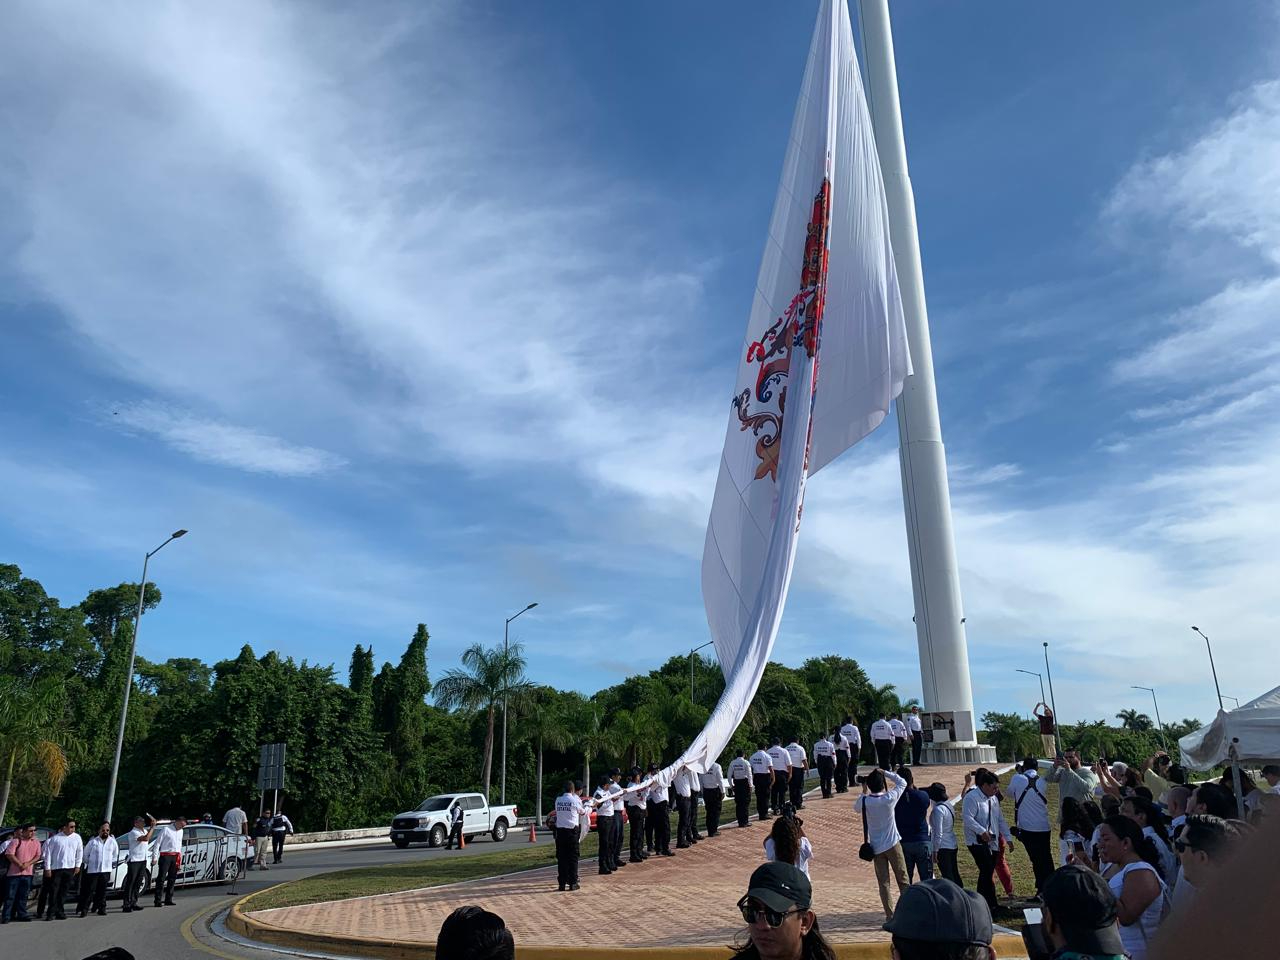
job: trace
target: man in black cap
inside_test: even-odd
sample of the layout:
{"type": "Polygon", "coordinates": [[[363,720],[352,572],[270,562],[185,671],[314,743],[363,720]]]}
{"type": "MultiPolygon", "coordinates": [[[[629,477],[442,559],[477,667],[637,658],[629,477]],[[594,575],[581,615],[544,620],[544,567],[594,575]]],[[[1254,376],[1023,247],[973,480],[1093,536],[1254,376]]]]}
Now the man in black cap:
{"type": "Polygon", "coordinates": [[[1072,864],[1055,871],[1039,891],[1042,901],[1042,930],[1056,958],[1070,958],[1074,960],[1118,960],[1125,955],[1117,925],[1118,915],[1118,901],[1106,882],[1094,871],[1072,864]]]}
{"type": "Polygon", "coordinates": [[[747,893],[736,903],[747,924],[748,941],[734,956],[735,960],[828,960],[836,955],[819,932],[817,918],[811,909],[812,889],[809,879],[793,865],[776,861],[767,863],[756,869],[749,880],[747,893]]]}
{"type": "Polygon", "coordinates": [[[634,790],[642,781],[642,769],[636,765],[629,772],[625,803],[630,830],[630,863],[638,863],[648,858],[645,850],[647,790],[634,790]]]}
{"type": "Polygon", "coordinates": [[[988,905],[982,897],[945,879],[930,879],[911,885],[900,896],[891,919],[882,928],[891,933],[894,960],[994,960],[996,954],[992,946],[993,925],[988,905]]]}

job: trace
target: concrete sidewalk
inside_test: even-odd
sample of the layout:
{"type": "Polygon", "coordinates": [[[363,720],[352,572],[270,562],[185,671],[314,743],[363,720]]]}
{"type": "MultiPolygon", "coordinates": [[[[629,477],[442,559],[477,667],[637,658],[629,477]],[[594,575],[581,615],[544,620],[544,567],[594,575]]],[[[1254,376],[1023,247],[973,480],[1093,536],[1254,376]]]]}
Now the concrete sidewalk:
{"type": "MultiPolygon", "coordinates": [[[[554,866],[512,875],[374,897],[253,912],[247,916],[274,928],[343,937],[431,943],[443,919],[458,906],[477,903],[502,916],[521,945],[598,945],[603,931],[610,943],[632,947],[690,945],[727,946],[743,935],[744,924],[734,905],[745,890],[748,876],[763,860],[763,843],[770,825],[753,820],[745,830],[735,826],[731,802],[724,807],[731,825],[722,828],[719,836],[677,853],[675,858],[652,858],[605,877],[597,875],[594,862],[583,861],[580,892],[558,892],[554,866]]],[[[852,787],[850,792],[827,800],[811,792],[800,815],[815,852],[810,871],[814,885],[814,906],[823,933],[834,942],[884,941],[883,915],[872,866],[856,858],[862,833],[852,805],[861,788],[852,787]]],[[[968,766],[931,766],[919,768],[921,785],[938,779],[956,796],[968,766]]]]}

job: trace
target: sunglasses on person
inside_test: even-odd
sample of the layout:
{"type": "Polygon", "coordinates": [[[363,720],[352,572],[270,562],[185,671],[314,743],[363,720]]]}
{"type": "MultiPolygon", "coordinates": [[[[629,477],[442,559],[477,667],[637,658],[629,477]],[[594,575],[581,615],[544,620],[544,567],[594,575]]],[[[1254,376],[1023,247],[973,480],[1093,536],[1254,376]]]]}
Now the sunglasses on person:
{"type": "Polygon", "coordinates": [[[763,916],[768,926],[775,928],[780,927],[788,916],[804,912],[798,908],[780,913],[766,906],[758,907],[750,903],[749,899],[744,896],[737,905],[741,912],[745,922],[749,924],[754,924],[759,916],[763,916]]]}

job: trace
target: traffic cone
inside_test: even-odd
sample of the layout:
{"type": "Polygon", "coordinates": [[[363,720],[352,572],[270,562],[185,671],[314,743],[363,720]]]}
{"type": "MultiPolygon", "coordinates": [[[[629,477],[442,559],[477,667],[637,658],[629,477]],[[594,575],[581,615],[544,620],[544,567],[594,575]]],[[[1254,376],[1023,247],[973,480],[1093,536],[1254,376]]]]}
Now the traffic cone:
{"type": "Polygon", "coordinates": [[[529,837],[528,842],[533,843],[537,843],[536,826],[536,820],[530,824],[529,837]]]}
{"type": "Polygon", "coordinates": [[[459,849],[465,849],[466,843],[465,832],[459,832],[459,849]]]}

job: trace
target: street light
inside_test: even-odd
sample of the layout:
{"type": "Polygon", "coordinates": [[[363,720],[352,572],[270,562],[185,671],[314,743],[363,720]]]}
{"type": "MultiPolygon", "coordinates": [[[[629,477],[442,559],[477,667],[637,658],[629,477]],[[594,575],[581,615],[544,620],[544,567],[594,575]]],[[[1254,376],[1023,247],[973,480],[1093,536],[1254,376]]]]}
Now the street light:
{"type": "Polygon", "coordinates": [[[506,619],[504,627],[504,672],[502,744],[500,793],[501,797],[500,803],[505,805],[505,789],[507,762],[507,716],[508,694],[508,677],[509,673],[507,663],[509,640],[509,626],[512,621],[524,613],[539,605],[534,601],[514,615],[506,619]]]}
{"type": "Polygon", "coordinates": [[[1218,697],[1220,710],[1224,710],[1223,702],[1223,697],[1221,693],[1213,657],[1211,645],[1208,637],[1196,626],[1192,624],[1191,629],[1205,639],[1214,679],[1216,692],[1218,697]]]}
{"type": "Polygon", "coordinates": [[[1020,672],[1026,674],[1035,676],[1040,680],[1041,701],[1042,705],[1045,701],[1044,679],[1042,673],[1027,670],[1019,668],[1015,668],[1016,672],[1020,672]]]}
{"type": "Polygon", "coordinates": [[[1156,692],[1154,688],[1137,685],[1131,685],[1131,688],[1145,690],[1152,693],[1156,716],[1156,721],[1161,733],[1162,746],[1167,753],[1167,741],[1158,708],[1158,702],[1156,696],[1156,692]]]}
{"type": "Polygon", "coordinates": [[[134,670],[137,641],[140,628],[140,618],[143,611],[149,559],[173,540],[183,537],[189,531],[180,529],[171,534],[169,538],[153,550],[145,554],[143,570],[136,613],[129,660],[125,681],[123,700],[112,769],[109,784],[104,821],[110,822],[112,817],[128,708],[134,670]]]}
{"type": "Polygon", "coordinates": [[[1235,703],[1238,710],[1240,707],[1240,703],[1239,699],[1228,695],[1223,695],[1223,699],[1232,699],[1235,703]]]}
{"type": "Polygon", "coordinates": [[[1048,652],[1049,644],[1046,640],[1043,644],[1046,669],[1046,673],[1048,680],[1050,699],[1050,707],[1053,713],[1054,727],[1054,736],[1056,748],[1055,752],[1057,756],[1062,756],[1062,745],[1058,733],[1059,728],[1058,713],[1056,707],[1056,699],[1054,695],[1048,652]]]}
{"type": "Polygon", "coordinates": [[[690,687],[691,705],[694,701],[694,656],[697,651],[713,644],[715,641],[709,641],[699,646],[691,649],[690,656],[690,687]]]}

